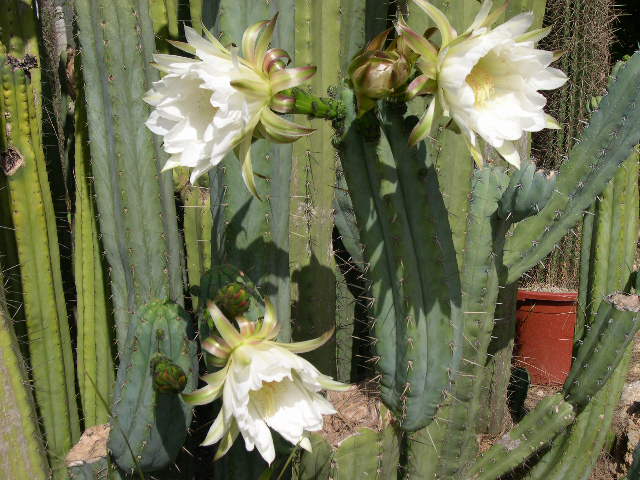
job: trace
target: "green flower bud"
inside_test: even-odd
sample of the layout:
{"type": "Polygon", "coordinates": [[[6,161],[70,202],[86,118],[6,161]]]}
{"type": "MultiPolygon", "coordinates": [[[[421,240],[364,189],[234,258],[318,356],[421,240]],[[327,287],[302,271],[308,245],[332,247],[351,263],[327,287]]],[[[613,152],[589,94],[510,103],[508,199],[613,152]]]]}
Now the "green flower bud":
{"type": "Polygon", "coordinates": [[[152,358],[150,364],[154,390],[161,393],[179,393],[183,391],[187,382],[187,378],[183,369],[174,363],[165,355],[157,352],[152,358]]]}
{"type": "Polygon", "coordinates": [[[227,318],[232,319],[243,315],[250,309],[250,295],[246,288],[242,284],[234,282],[222,287],[217,293],[214,299],[214,302],[227,318]]]}

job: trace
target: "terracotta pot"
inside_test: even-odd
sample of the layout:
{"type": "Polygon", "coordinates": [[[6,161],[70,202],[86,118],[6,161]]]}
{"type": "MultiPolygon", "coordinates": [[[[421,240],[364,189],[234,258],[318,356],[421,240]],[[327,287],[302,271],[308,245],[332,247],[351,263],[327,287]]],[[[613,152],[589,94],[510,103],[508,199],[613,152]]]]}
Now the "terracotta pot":
{"type": "Polygon", "coordinates": [[[528,369],[533,384],[544,385],[553,385],[562,384],[566,378],[571,367],[572,361],[573,340],[576,321],[576,314],[577,292],[559,293],[519,290],[517,296],[518,302],[516,314],[517,324],[516,349],[515,360],[517,365],[528,369]]]}

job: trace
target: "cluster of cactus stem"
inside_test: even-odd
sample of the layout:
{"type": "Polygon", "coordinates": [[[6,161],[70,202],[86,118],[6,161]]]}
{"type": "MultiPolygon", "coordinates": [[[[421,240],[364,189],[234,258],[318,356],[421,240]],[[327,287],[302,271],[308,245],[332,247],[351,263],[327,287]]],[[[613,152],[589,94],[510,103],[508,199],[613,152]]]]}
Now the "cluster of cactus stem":
{"type": "MultiPolygon", "coordinates": [[[[8,14],[0,17],[0,150],[3,170],[0,203],[2,265],[10,274],[16,265],[20,273],[6,283],[19,291],[25,308],[12,312],[15,292],[0,290],[0,401],[12,409],[15,422],[0,431],[3,443],[26,453],[20,464],[0,460],[0,476],[8,478],[118,478],[168,474],[188,438],[193,412],[178,394],[196,389],[199,370],[213,368],[206,357],[200,366],[196,338],[208,338],[211,327],[204,306],[212,300],[231,318],[244,315],[257,321],[263,297],[269,297],[278,312],[280,341],[316,337],[345,320],[335,339],[307,357],[321,370],[344,381],[360,381],[363,361],[375,368],[373,388],[382,402],[376,428],[358,426],[337,444],[317,433],[312,436],[313,451],[297,455],[288,451],[271,469],[293,462],[293,478],[496,479],[526,463],[527,478],[587,478],[605,440],[594,424],[610,420],[629,360],[629,343],[640,326],[631,269],[638,226],[638,157],[631,152],[640,139],[640,53],[620,66],[580,138],[557,174],[540,172],[531,161],[511,171],[495,162],[476,169],[461,138],[442,122],[432,137],[410,148],[409,135],[424,107],[419,99],[406,104],[400,92],[410,78],[404,45],[385,39],[392,21],[401,14],[417,32],[432,26],[414,3],[385,0],[191,0],[186,9],[175,0],[75,0],[74,12],[80,56],[66,66],[70,91],[49,80],[41,66],[34,0],[8,0],[8,14]],[[159,138],[143,127],[150,108],[140,100],[160,74],[150,65],[154,51],[172,52],[168,39],[180,39],[183,14],[198,31],[204,22],[224,44],[239,43],[245,28],[280,12],[273,43],[289,52],[295,63],[319,66],[309,90],[294,89],[295,110],[316,133],[293,144],[273,145],[261,138],[253,145],[253,165],[262,201],[247,192],[235,158],[228,158],[196,186],[161,170],[167,158],[159,138]],[[481,457],[475,437],[485,395],[490,344],[500,317],[510,315],[509,308],[495,309],[524,273],[544,258],[584,214],[579,316],[575,339],[575,362],[562,392],[543,400],[481,457]],[[47,169],[42,96],[55,84],[57,125],[65,125],[60,116],[75,118],[74,140],[47,169]],[[65,469],[63,459],[85,427],[110,423],[109,455],[98,462],[65,469]],[[72,219],[73,265],[69,270],[59,248],[56,218],[72,219]],[[50,190],[66,173],[65,161],[74,167],[64,186],[73,190],[74,207],[62,213],[50,190]],[[32,378],[39,422],[29,390],[23,385],[32,378]],[[69,326],[69,295],[73,295],[74,329],[69,326]],[[26,333],[10,321],[24,317],[26,333]],[[21,352],[16,333],[29,339],[21,352]]],[[[257,479],[268,466],[238,442],[213,467],[213,478],[257,479]]],[[[480,8],[476,0],[434,1],[462,32],[480,8]]],[[[532,9],[540,27],[546,3],[542,0],[512,2],[505,17],[532,9]]],[[[514,333],[502,329],[506,344],[514,333]]]]}

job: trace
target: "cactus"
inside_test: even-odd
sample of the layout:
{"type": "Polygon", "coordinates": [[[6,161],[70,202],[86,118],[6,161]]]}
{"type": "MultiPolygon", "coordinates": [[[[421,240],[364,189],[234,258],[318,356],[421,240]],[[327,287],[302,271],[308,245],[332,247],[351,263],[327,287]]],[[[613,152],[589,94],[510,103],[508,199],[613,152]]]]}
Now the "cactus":
{"type": "Polygon", "coordinates": [[[177,227],[172,178],[169,173],[158,173],[166,158],[159,141],[143,126],[150,111],[140,100],[158,74],[150,64],[154,46],[154,36],[147,1],[119,0],[115,3],[98,0],[80,0],[76,4],[80,43],[82,47],[82,69],[87,107],[92,168],[103,245],[109,265],[119,352],[122,356],[130,321],[139,307],[154,298],[170,297],[178,303],[182,303],[182,249],[177,227]]]}
{"type": "MultiPolygon", "coordinates": [[[[621,71],[584,134],[560,172],[554,192],[547,201],[548,191],[534,202],[545,206],[538,214],[518,223],[512,236],[506,235],[511,223],[533,213],[526,188],[513,192],[514,185],[527,184],[521,171],[509,190],[507,177],[499,169],[486,167],[476,173],[466,236],[467,246],[461,261],[462,309],[466,316],[461,368],[447,403],[437,414],[441,422],[434,422],[426,430],[409,435],[407,478],[451,477],[471,463],[476,449],[474,428],[485,358],[492,327],[498,282],[513,283],[523,272],[547,254],[614,175],[638,139],[634,124],[639,114],[637,80],[640,55],[636,54],[621,71]],[[517,197],[522,197],[525,208],[520,207],[517,197]],[[446,448],[438,449],[439,442],[446,442],[446,448]]],[[[376,192],[376,168],[370,167],[374,158],[382,165],[384,144],[372,135],[376,120],[369,118],[369,125],[361,127],[370,138],[362,138],[358,132],[358,123],[347,117],[342,161],[366,254],[370,255],[382,241],[372,235],[388,235],[385,242],[400,252],[409,235],[392,235],[393,230],[401,228],[402,214],[384,218],[384,210],[393,208],[392,192],[376,192]],[[369,178],[366,184],[357,172],[367,172],[369,178]]],[[[401,395],[389,395],[389,370],[383,359],[401,345],[390,336],[389,315],[379,317],[386,300],[375,287],[383,264],[378,256],[368,258],[374,303],[376,350],[380,356],[381,388],[384,400],[402,420],[403,429],[425,425],[431,418],[426,415],[418,421],[404,416],[412,411],[399,409],[401,395]]],[[[403,251],[404,267],[418,263],[403,251]]],[[[410,213],[413,206],[403,208],[412,219],[425,217],[410,213]]],[[[386,174],[392,185],[401,185],[401,180],[386,174]]],[[[394,323],[396,329],[406,321],[401,314],[394,323]]],[[[531,182],[548,182],[546,178],[530,176],[531,182]]],[[[401,287],[411,289],[409,280],[404,278],[401,287]]],[[[343,99],[350,106],[350,92],[345,92],[343,99]]],[[[381,115],[384,120],[386,106],[381,106],[381,115]]],[[[409,332],[402,332],[401,339],[410,337],[409,332]]],[[[439,237],[439,248],[443,246],[443,237],[439,237]]],[[[409,374],[416,369],[412,363],[409,374]]],[[[391,287],[382,292],[394,292],[391,287]]],[[[446,365],[441,355],[442,369],[446,365]]],[[[397,140],[401,133],[390,138],[397,140]]],[[[393,258],[385,265],[393,265],[393,258]]]]}
{"type": "Polygon", "coordinates": [[[70,467],[68,470],[70,480],[123,480],[123,477],[114,465],[110,464],[106,458],[96,462],[70,467]]]}
{"type": "Polygon", "coordinates": [[[0,130],[0,144],[9,191],[15,236],[17,241],[29,344],[30,363],[35,384],[35,393],[47,438],[49,458],[56,478],[62,478],[61,460],[79,434],[79,422],[75,399],[74,370],[66,306],[64,300],[55,217],[48,180],[41,137],[41,93],[35,12],[31,2],[11,0],[6,6],[7,10],[0,20],[0,72],[2,83],[0,130]]]}
{"type": "Polygon", "coordinates": [[[600,304],[597,315],[593,322],[588,325],[586,334],[580,346],[572,367],[563,389],[567,400],[580,409],[587,405],[591,399],[602,387],[615,371],[618,365],[622,360],[635,334],[640,328],[640,297],[621,294],[613,294],[606,297],[600,304]]]}
{"type": "Polygon", "coordinates": [[[305,454],[294,470],[293,478],[297,480],[321,480],[351,478],[389,479],[397,476],[401,450],[401,439],[395,425],[383,421],[380,429],[375,429],[362,427],[354,430],[350,435],[340,441],[338,445],[332,446],[319,434],[312,434],[311,439],[313,455],[305,454]]]}
{"type": "MultiPolygon", "coordinates": [[[[211,267],[211,238],[213,226],[213,220],[211,212],[210,192],[207,187],[188,186],[181,192],[184,205],[184,238],[186,250],[186,263],[189,283],[191,287],[200,286],[202,277],[211,267]]],[[[192,294],[192,304],[195,310],[199,308],[198,295],[192,294]]]]}
{"type": "Polygon", "coordinates": [[[76,316],[77,324],[77,374],[85,427],[106,423],[109,415],[108,406],[111,399],[114,377],[114,367],[111,348],[112,342],[112,320],[108,312],[107,294],[97,229],[97,222],[92,192],[89,181],[88,162],[88,153],[86,149],[86,117],[82,100],[76,105],[75,162],[76,198],[73,253],[74,257],[74,278],[76,282],[77,308],[76,316]]]}
{"type": "Polygon", "coordinates": [[[12,322],[6,307],[2,274],[0,272],[0,379],[0,402],[3,410],[0,416],[0,475],[4,478],[29,478],[35,480],[44,480],[50,477],[45,452],[38,429],[37,419],[32,396],[27,384],[28,380],[25,367],[13,329],[12,322]]]}
{"type": "MultiPolygon", "coordinates": [[[[371,292],[376,299],[373,308],[378,368],[381,374],[380,384],[382,397],[386,404],[402,421],[403,429],[417,429],[432,418],[449,382],[448,369],[453,366],[454,358],[449,342],[453,342],[456,325],[460,334],[459,298],[449,298],[459,292],[457,273],[452,271],[453,248],[440,233],[448,228],[442,205],[433,171],[422,166],[424,150],[410,150],[397,134],[407,129],[402,113],[390,105],[386,112],[385,133],[396,130],[396,137],[386,136],[379,132],[371,139],[361,136],[357,129],[362,128],[375,133],[375,123],[359,126],[353,110],[349,111],[344,128],[342,162],[366,254],[376,256],[369,259],[371,292]],[[408,191],[415,195],[423,190],[424,200],[408,202],[408,191]],[[392,192],[390,182],[402,182],[403,188],[392,192]],[[424,240],[419,247],[414,243],[418,237],[424,240]],[[431,241],[425,248],[424,239],[431,241]]],[[[346,90],[342,97],[348,108],[353,106],[352,93],[346,90]]],[[[365,115],[363,122],[375,122],[371,115],[365,115]]]]}
{"type": "Polygon", "coordinates": [[[148,304],[139,310],[138,317],[131,325],[126,346],[118,371],[112,411],[112,428],[109,440],[109,448],[115,461],[122,470],[132,472],[138,469],[146,472],[163,469],[175,459],[183,445],[191,419],[191,408],[184,404],[176,393],[155,392],[154,384],[160,380],[153,375],[158,363],[156,354],[163,354],[164,366],[178,366],[186,376],[186,392],[193,390],[196,385],[195,343],[191,340],[193,327],[186,312],[177,304],[156,301],[148,304]]]}
{"type": "Polygon", "coordinates": [[[635,152],[627,159],[605,191],[585,217],[582,239],[582,250],[578,317],[575,333],[574,349],[577,353],[576,360],[564,387],[568,400],[583,408],[570,430],[556,439],[550,451],[545,454],[529,475],[531,479],[562,479],[570,472],[572,477],[587,479],[594,466],[597,455],[603,447],[625,379],[631,352],[628,342],[638,324],[632,313],[618,310],[610,304],[613,299],[603,300],[604,292],[629,289],[630,266],[633,262],[638,228],[638,156],[635,152]],[[609,349],[604,348],[611,338],[606,336],[595,338],[607,328],[621,340],[609,349]],[[608,323],[609,317],[621,319],[620,323],[608,323]],[[586,362],[590,368],[583,369],[586,362]]]}
{"type": "MultiPolygon", "coordinates": [[[[56,201],[63,198],[57,165],[47,179],[42,131],[40,72],[32,0],[9,0],[9,20],[0,19],[0,38],[2,159],[8,188],[0,193],[0,220],[15,230],[19,255],[12,251],[13,231],[2,232],[6,266],[20,265],[35,388],[53,475],[63,478],[60,460],[78,433],[78,409],[88,425],[104,421],[111,410],[109,456],[69,467],[72,479],[173,474],[172,461],[182,476],[198,476],[177,453],[196,445],[204,418],[197,418],[192,436],[186,437],[192,414],[177,393],[196,388],[196,329],[181,306],[186,272],[202,339],[214,332],[203,307],[211,299],[232,318],[240,314],[260,322],[259,304],[271,297],[282,325],[280,340],[312,336],[338,325],[336,341],[310,357],[324,373],[359,379],[378,369],[370,386],[385,404],[376,427],[358,421],[347,438],[337,441],[325,432],[311,435],[314,451],[297,454],[278,448],[279,457],[268,470],[256,452],[248,454],[240,441],[207,473],[215,479],[272,477],[291,453],[294,478],[496,479],[516,469],[533,479],[586,478],[605,439],[608,426],[629,359],[629,341],[640,325],[627,295],[615,291],[626,291],[637,227],[637,163],[627,155],[638,141],[640,53],[614,73],[617,77],[557,176],[537,171],[530,160],[513,172],[497,160],[475,169],[463,141],[448,124],[438,119],[434,136],[409,148],[409,134],[425,106],[420,99],[405,103],[401,85],[394,84],[391,97],[372,102],[384,92],[370,88],[368,69],[348,68],[365,45],[400,15],[422,31],[431,25],[411,1],[363,0],[227,0],[179,2],[175,0],[76,0],[83,86],[76,101],[75,174],[65,211],[58,212],[73,223],[73,270],[61,262],[57,234],[49,184],[57,186],[56,201]],[[252,155],[261,202],[246,191],[233,153],[199,185],[187,185],[160,171],[167,159],[160,140],[143,127],[149,112],[141,97],[159,75],[151,65],[153,51],[172,52],[187,16],[199,32],[202,18],[224,44],[238,43],[246,26],[280,12],[273,46],[286,49],[298,65],[315,64],[319,69],[309,88],[290,89],[296,113],[305,113],[316,134],[291,145],[273,145],[256,138],[252,155]],[[585,224],[583,288],[574,367],[562,393],[545,399],[531,412],[520,411],[519,423],[479,459],[476,434],[485,427],[502,429],[513,329],[514,291],[522,274],[548,254],[603,190],[585,224]],[[67,302],[77,299],[79,403],[75,399],[70,336],[62,283],[70,285],[67,302]],[[357,112],[353,89],[369,94],[369,110],[357,112]],[[105,286],[99,249],[104,248],[112,295],[105,286]],[[113,405],[109,406],[114,360],[119,362],[113,405]],[[110,317],[114,315],[117,356],[111,356],[110,317]],[[176,189],[185,208],[175,212],[176,189]],[[184,244],[177,227],[184,226],[184,244]]],[[[436,0],[461,33],[483,5],[473,0],[436,0]]],[[[545,0],[501,2],[505,18],[533,8],[538,27],[545,11],[545,0]]],[[[47,469],[38,442],[17,433],[34,463],[10,467],[47,469]]],[[[65,109],[62,71],[47,77],[56,99],[57,128],[65,109]]],[[[42,2],[42,46],[52,37],[52,2],[42,2]]],[[[37,427],[23,395],[14,409],[34,435],[37,427]]],[[[397,52],[391,41],[377,47],[376,60],[397,52]]],[[[61,135],[57,145],[64,164],[69,146],[61,135]]],[[[0,333],[16,345],[6,320],[0,333]]],[[[52,64],[60,52],[59,46],[46,53],[52,64]]],[[[415,60],[403,52],[399,60],[408,67],[415,60]]],[[[3,351],[0,366],[16,363],[3,351]]],[[[215,367],[210,356],[203,355],[207,370],[215,367]]],[[[528,157],[529,138],[518,147],[528,157]]],[[[24,380],[23,370],[4,376],[24,380]]]]}
{"type": "MultiPolygon", "coordinates": [[[[246,191],[234,154],[225,159],[223,168],[216,168],[210,174],[211,204],[214,226],[212,244],[212,265],[232,264],[247,275],[251,282],[259,287],[273,299],[282,327],[279,338],[283,340],[290,338],[289,247],[289,196],[291,145],[270,146],[265,140],[258,140],[252,148],[253,169],[265,179],[258,179],[257,188],[267,199],[261,202],[246,191]]],[[[240,44],[242,33],[247,26],[257,21],[272,17],[276,11],[294,12],[292,0],[283,0],[264,2],[220,0],[217,5],[216,31],[224,34],[223,42],[240,44]]],[[[279,20],[272,42],[293,54],[293,16],[287,15],[279,20]]]]}
{"type": "Polygon", "coordinates": [[[509,432],[504,435],[495,445],[479,458],[477,462],[466,472],[467,477],[474,480],[492,480],[500,477],[517,466],[551,440],[560,432],[566,428],[575,418],[572,405],[564,401],[561,394],[555,394],[545,398],[509,432]]]}
{"type": "MultiPolygon", "coordinates": [[[[541,167],[557,169],[581,133],[589,118],[589,101],[594,96],[600,95],[606,90],[607,76],[601,73],[609,69],[611,62],[611,50],[615,35],[617,14],[613,0],[577,0],[571,3],[560,0],[548,0],[546,19],[552,28],[550,35],[541,42],[544,49],[566,52],[558,62],[558,67],[568,74],[571,81],[563,88],[549,93],[548,111],[564,126],[559,130],[547,130],[534,135],[533,146],[541,167]]],[[[559,246],[544,262],[544,268],[539,266],[530,273],[533,282],[537,282],[573,288],[578,286],[579,259],[577,255],[569,256],[563,252],[578,250],[580,246],[578,235],[568,235],[560,241],[559,246]]]]}

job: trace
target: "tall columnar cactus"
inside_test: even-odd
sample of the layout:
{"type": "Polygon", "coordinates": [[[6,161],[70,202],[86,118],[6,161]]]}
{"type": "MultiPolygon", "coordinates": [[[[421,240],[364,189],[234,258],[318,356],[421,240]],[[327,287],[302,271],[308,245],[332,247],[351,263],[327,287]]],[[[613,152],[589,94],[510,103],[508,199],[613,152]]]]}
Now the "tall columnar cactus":
{"type": "MultiPolygon", "coordinates": [[[[245,311],[237,320],[244,335],[271,322],[256,306],[267,297],[274,302],[281,327],[279,338],[308,337],[369,314],[371,331],[351,325],[337,339],[347,345],[353,328],[355,349],[329,346],[310,357],[323,372],[332,374],[338,361],[345,377],[358,362],[367,362],[379,371],[369,388],[380,391],[378,427],[358,427],[340,441],[312,433],[313,452],[281,451],[269,474],[295,456],[293,478],[322,480],[342,477],[495,480],[520,467],[532,479],[586,478],[605,437],[607,426],[624,378],[631,338],[639,326],[637,297],[612,292],[625,289],[637,230],[637,159],[626,160],[640,137],[640,53],[617,72],[615,81],[557,176],[541,174],[528,159],[528,138],[520,144],[521,169],[506,169],[490,147],[482,151],[488,162],[475,167],[455,125],[438,118],[433,136],[410,148],[411,132],[426,107],[419,99],[407,103],[402,88],[416,57],[396,37],[406,30],[390,32],[389,43],[360,50],[401,16],[421,33],[431,25],[414,1],[373,0],[190,0],[76,0],[84,97],[76,99],[75,208],[66,215],[74,219],[74,275],[77,297],[79,403],[75,398],[71,343],[64,304],[56,231],[41,138],[40,75],[32,0],[9,0],[9,15],[0,18],[1,150],[18,249],[36,397],[54,476],[65,476],[58,464],[78,432],[78,403],[87,425],[104,421],[111,410],[109,456],[73,468],[71,478],[118,475],[115,463],[128,475],[165,474],[185,443],[192,413],[177,393],[196,388],[195,324],[182,308],[185,244],[192,297],[202,339],[217,334],[202,307],[212,300],[231,317],[245,311]],[[228,66],[247,60],[234,55],[245,27],[280,13],[272,44],[287,51],[297,65],[319,66],[310,88],[291,89],[296,112],[309,114],[306,124],[318,131],[292,145],[272,145],[264,138],[254,138],[253,165],[260,200],[247,193],[235,153],[210,172],[207,187],[180,185],[185,243],[179,237],[172,174],[159,172],[167,160],[161,141],[143,126],[150,113],[141,98],[160,75],[151,65],[153,52],[174,53],[184,14],[200,32],[202,18],[230,52],[219,52],[228,66]],[[586,289],[582,291],[575,364],[563,391],[544,400],[479,458],[476,437],[487,404],[502,412],[513,326],[495,321],[512,313],[514,288],[523,273],[546,256],[604,190],[586,224],[584,254],[586,289]],[[386,100],[359,104],[372,73],[370,59],[394,66],[401,77],[386,100]],[[337,295],[350,300],[359,293],[346,282],[366,283],[357,312],[336,305],[337,295]],[[333,245],[345,247],[358,271],[337,270],[333,245]],[[106,251],[113,305],[104,286],[100,248],[106,251]],[[112,358],[108,321],[113,306],[118,355],[112,358]],[[120,361],[113,404],[108,406],[114,360],[120,361]],[[486,403],[487,384],[498,394],[486,403]],[[488,359],[500,355],[502,365],[488,359]]],[[[37,441],[33,413],[18,387],[25,373],[15,366],[15,341],[2,308],[0,368],[5,367],[0,393],[26,428],[2,444],[21,444],[30,461],[7,467],[37,477],[48,469],[37,441]]],[[[248,454],[240,440],[213,468],[212,478],[258,478],[267,467],[256,452],[248,454]]],[[[436,0],[460,34],[490,2],[436,0]]],[[[540,27],[546,0],[523,0],[502,4],[501,19],[531,9],[540,27]]],[[[234,366],[208,377],[241,376],[243,360],[238,344],[222,353],[234,366]]],[[[241,379],[225,377],[223,404],[241,379]]],[[[224,427],[224,452],[239,423],[224,427]]],[[[0,203],[0,219],[7,223],[8,205],[0,203]]],[[[8,261],[11,257],[11,241],[0,246],[8,261]]],[[[435,44],[446,33],[426,31],[435,44]]],[[[235,422],[246,422],[239,409],[231,411],[235,422]]],[[[43,16],[50,19],[52,2],[44,2],[43,16]]],[[[307,438],[295,431],[300,447],[307,447],[307,438]]],[[[208,371],[215,365],[213,356],[204,355],[208,371]]],[[[252,440],[243,423],[239,428],[249,445],[252,440]]],[[[264,377],[259,393],[272,392],[264,377]]],[[[248,403],[254,410],[262,406],[255,398],[248,403]]],[[[315,419],[303,428],[320,429],[315,419]]]]}
{"type": "Polygon", "coordinates": [[[77,374],[85,428],[107,422],[114,379],[114,367],[112,349],[113,330],[112,319],[109,311],[107,285],[105,280],[92,189],[90,184],[89,157],[86,146],[87,132],[85,107],[81,102],[76,105],[75,160],[75,172],[76,202],[73,237],[74,275],[76,285],[77,305],[76,313],[77,329],[77,374]]]}
{"type": "Polygon", "coordinates": [[[11,0],[6,6],[5,13],[0,20],[0,72],[3,92],[0,98],[0,150],[8,185],[14,227],[17,241],[29,343],[30,363],[35,384],[35,392],[47,439],[49,456],[56,478],[63,478],[62,459],[79,434],[79,423],[76,405],[72,349],[60,268],[60,254],[41,136],[40,69],[37,43],[35,10],[31,2],[11,0]]]}
{"type": "Polygon", "coordinates": [[[109,266],[119,353],[124,345],[130,321],[139,307],[154,298],[168,297],[182,303],[183,290],[182,267],[182,247],[177,225],[171,173],[158,173],[167,159],[159,140],[144,125],[150,111],[141,99],[159,74],[150,63],[155,48],[153,28],[147,1],[119,0],[115,3],[99,0],[80,0],[76,4],[80,43],[82,50],[82,74],[87,107],[91,159],[102,240],[109,266]]]}
{"type": "Polygon", "coordinates": [[[32,394],[28,387],[27,371],[20,352],[10,316],[7,310],[2,282],[2,275],[0,274],[0,403],[2,406],[0,412],[0,475],[4,478],[30,478],[36,480],[43,480],[49,477],[49,470],[43,444],[41,440],[32,394]]]}
{"type": "MultiPolygon", "coordinates": [[[[184,391],[189,392],[196,386],[197,372],[193,326],[187,313],[177,304],[156,301],[146,305],[139,310],[138,317],[130,328],[124,353],[120,360],[112,410],[112,427],[109,440],[109,448],[117,465],[127,472],[161,470],[173,462],[183,445],[191,419],[191,409],[179,397],[180,390],[169,392],[160,386],[165,379],[156,376],[166,374],[170,377],[181,370],[177,377],[185,376],[184,391]],[[163,365],[168,368],[158,371],[163,365]]],[[[183,385],[183,381],[176,377],[175,383],[183,385]]]]}

